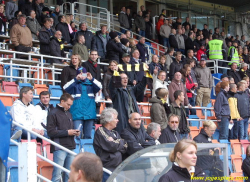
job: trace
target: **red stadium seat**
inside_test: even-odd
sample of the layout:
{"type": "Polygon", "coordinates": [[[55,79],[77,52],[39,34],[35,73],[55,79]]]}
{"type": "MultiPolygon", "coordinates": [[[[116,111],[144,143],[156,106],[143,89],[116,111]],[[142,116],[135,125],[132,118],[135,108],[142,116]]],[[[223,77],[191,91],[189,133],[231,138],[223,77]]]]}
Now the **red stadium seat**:
{"type": "Polygon", "coordinates": [[[234,173],[235,172],[242,172],[241,165],[242,167],[242,157],[238,155],[231,155],[231,159],[233,166],[234,173]]]}
{"type": "Polygon", "coordinates": [[[2,84],[2,90],[11,94],[18,93],[18,85],[14,82],[9,82],[3,81],[2,84]]]}
{"type": "MultiPolygon", "coordinates": [[[[52,180],[53,165],[45,161],[40,161],[38,162],[37,173],[50,180],[51,178],[52,180]]],[[[44,182],[43,179],[42,182],[44,182]]]]}

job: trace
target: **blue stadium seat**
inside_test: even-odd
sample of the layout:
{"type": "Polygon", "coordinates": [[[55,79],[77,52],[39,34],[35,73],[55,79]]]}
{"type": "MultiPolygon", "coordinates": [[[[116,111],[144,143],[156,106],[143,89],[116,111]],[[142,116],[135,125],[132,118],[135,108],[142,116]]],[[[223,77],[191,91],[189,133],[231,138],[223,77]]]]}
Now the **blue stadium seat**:
{"type": "Polygon", "coordinates": [[[246,158],[246,154],[242,154],[242,160],[244,160],[246,158]]]}
{"type": "MultiPolygon", "coordinates": [[[[12,76],[17,77],[19,77],[19,70],[13,68],[17,67],[15,68],[19,68],[19,66],[12,66],[12,76]]],[[[6,70],[6,76],[10,76],[11,71],[10,66],[11,65],[4,65],[4,70],[6,70]]],[[[14,78],[11,80],[15,81],[18,79],[14,78]]],[[[7,78],[8,81],[10,81],[10,78],[7,78]]]]}
{"type": "MultiPolygon", "coordinates": [[[[220,79],[222,74],[220,73],[215,73],[217,74],[212,74],[212,76],[217,78],[220,79]]],[[[211,99],[215,99],[217,97],[213,95],[213,89],[215,88],[212,88],[211,95],[211,99]]],[[[220,81],[216,79],[215,79],[214,80],[215,85],[220,81]]]]}
{"type": "Polygon", "coordinates": [[[35,105],[39,103],[40,101],[40,99],[38,98],[33,98],[32,104],[35,105]]]}
{"type": "Polygon", "coordinates": [[[18,84],[19,86],[19,90],[20,90],[24,87],[29,87],[33,88],[33,86],[29,83],[20,83],[18,84]]]}
{"type": "Polygon", "coordinates": [[[13,182],[18,182],[19,181],[18,178],[18,162],[8,162],[7,166],[8,164],[8,172],[10,172],[10,181],[13,182]]]}
{"type": "Polygon", "coordinates": [[[9,150],[9,158],[14,159],[12,160],[18,161],[18,146],[12,143],[10,143],[9,150]]]}
{"type": "Polygon", "coordinates": [[[231,159],[232,151],[230,142],[227,140],[219,140],[220,143],[224,143],[228,144],[228,153],[229,159],[231,159]]]}
{"type": "MultiPolygon", "coordinates": [[[[150,49],[152,54],[155,54],[154,49],[151,47],[148,48],[150,49]]],[[[149,42],[145,42],[146,45],[151,46],[151,43],[149,42]]]]}
{"type": "Polygon", "coordinates": [[[95,153],[95,151],[93,145],[93,139],[81,139],[81,146],[82,144],[81,149],[83,147],[84,148],[84,152],[88,152],[96,154],[95,153]]]}
{"type": "MultiPolygon", "coordinates": [[[[207,117],[213,116],[213,115],[211,111],[212,110],[207,110],[207,117]]],[[[213,107],[211,102],[205,107],[209,108],[213,107]]],[[[202,109],[202,112],[205,117],[205,109],[202,109]]]]}
{"type": "MultiPolygon", "coordinates": [[[[190,126],[197,126],[195,127],[199,128],[200,122],[198,120],[196,121],[189,121],[190,126]]],[[[196,115],[189,115],[189,119],[199,119],[200,118],[196,115]]]]}
{"type": "Polygon", "coordinates": [[[57,107],[55,106],[61,102],[58,100],[51,99],[50,102],[51,105],[52,103],[54,107],[57,107]]]}
{"type": "Polygon", "coordinates": [[[213,135],[213,139],[219,140],[219,129],[216,129],[215,133],[213,135]]]}
{"type": "Polygon", "coordinates": [[[73,151],[78,154],[79,152],[80,154],[80,144],[79,140],[75,139],[76,147],[73,151]]]}
{"type": "Polygon", "coordinates": [[[58,85],[52,86],[54,85],[49,85],[49,91],[52,97],[62,97],[60,96],[64,93],[63,92],[60,86],[58,85]]]}

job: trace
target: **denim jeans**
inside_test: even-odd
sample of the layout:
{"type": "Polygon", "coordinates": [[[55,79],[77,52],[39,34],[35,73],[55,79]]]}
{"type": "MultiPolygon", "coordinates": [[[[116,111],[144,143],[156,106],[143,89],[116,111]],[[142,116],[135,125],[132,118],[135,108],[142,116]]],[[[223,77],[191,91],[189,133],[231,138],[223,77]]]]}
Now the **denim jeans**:
{"type": "Polygon", "coordinates": [[[243,123],[243,133],[244,131],[243,139],[247,139],[248,141],[248,122],[249,118],[244,118],[243,121],[242,125],[243,123]]]}
{"type": "MultiPolygon", "coordinates": [[[[58,150],[53,152],[53,161],[59,165],[62,166],[67,169],[70,170],[70,166],[74,158],[74,156],[62,150],[58,150]]],[[[62,170],[54,166],[52,176],[52,182],[60,182],[61,180],[61,176],[62,170]]],[[[65,173],[64,172],[63,178],[63,182],[68,182],[69,176],[69,174],[65,173]]]]}
{"type": "Polygon", "coordinates": [[[236,122],[239,122],[235,119],[233,119],[234,126],[233,127],[230,131],[229,129],[229,135],[228,139],[230,140],[231,139],[238,139],[238,123],[236,122]]]}
{"type": "MultiPolygon", "coordinates": [[[[94,121],[93,119],[89,120],[75,120],[74,123],[74,129],[78,129],[79,125],[82,124],[83,128],[83,135],[84,135],[83,139],[91,139],[91,133],[94,121]]],[[[81,137],[81,134],[80,135],[81,137]]]]}
{"type": "Polygon", "coordinates": [[[143,37],[145,37],[145,31],[144,30],[140,30],[138,34],[143,37]]]}
{"type": "MultiPolygon", "coordinates": [[[[195,106],[195,98],[193,94],[193,97],[189,98],[188,99],[191,106],[195,106]]],[[[196,115],[196,110],[194,109],[190,109],[190,114],[192,115],[196,115]]]]}
{"type": "Polygon", "coordinates": [[[222,117],[220,122],[219,123],[220,130],[219,137],[220,140],[228,140],[229,130],[228,128],[229,124],[229,118],[227,117],[222,117]]]}
{"type": "Polygon", "coordinates": [[[169,42],[169,38],[164,38],[163,41],[163,45],[166,47],[170,47],[169,42]]]}
{"type": "MultiPolygon", "coordinates": [[[[28,139],[27,136],[28,138],[28,134],[27,131],[22,129],[21,127],[15,126],[12,128],[12,135],[10,136],[13,136],[17,131],[21,130],[22,132],[22,134],[20,138],[16,140],[19,142],[21,141],[21,139],[28,139]]],[[[31,139],[35,139],[38,137],[36,135],[30,134],[31,138],[31,139]]]]}

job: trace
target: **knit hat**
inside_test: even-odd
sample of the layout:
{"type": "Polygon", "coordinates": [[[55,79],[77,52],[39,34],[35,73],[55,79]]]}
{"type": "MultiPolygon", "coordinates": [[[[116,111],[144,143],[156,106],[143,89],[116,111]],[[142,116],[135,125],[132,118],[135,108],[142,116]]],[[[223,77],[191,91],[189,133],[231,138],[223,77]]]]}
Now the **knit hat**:
{"type": "Polygon", "coordinates": [[[129,41],[129,40],[125,38],[123,38],[121,39],[120,40],[123,45],[126,45],[129,41]]]}
{"type": "Polygon", "coordinates": [[[109,35],[111,38],[112,39],[116,38],[118,36],[116,32],[110,32],[109,35]]]}
{"type": "Polygon", "coordinates": [[[81,73],[87,73],[86,69],[83,67],[79,67],[77,70],[77,75],[81,73]]]}

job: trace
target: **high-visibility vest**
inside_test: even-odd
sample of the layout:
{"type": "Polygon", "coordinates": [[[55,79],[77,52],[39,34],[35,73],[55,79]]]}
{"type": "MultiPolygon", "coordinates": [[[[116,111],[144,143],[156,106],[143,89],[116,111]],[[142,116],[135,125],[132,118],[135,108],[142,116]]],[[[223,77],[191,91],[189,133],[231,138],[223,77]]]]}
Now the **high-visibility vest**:
{"type": "Polygon", "coordinates": [[[231,61],[227,64],[230,65],[235,62],[236,63],[239,65],[239,57],[237,49],[233,46],[231,46],[228,51],[228,56],[230,56],[230,53],[231,49],[234,49],[234,54],[231,59],[231,61]]]}
{"type": "Polygon", "coordinates": [[[222,60],[223,59],[222,48],[223,42],[224,41],[215,39],[210,41],[209,42],[209,59],[218,59],[222,60]]]}

